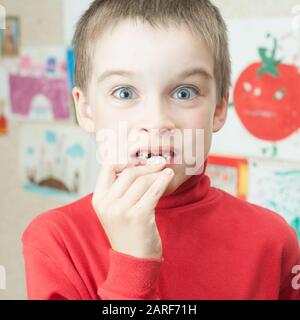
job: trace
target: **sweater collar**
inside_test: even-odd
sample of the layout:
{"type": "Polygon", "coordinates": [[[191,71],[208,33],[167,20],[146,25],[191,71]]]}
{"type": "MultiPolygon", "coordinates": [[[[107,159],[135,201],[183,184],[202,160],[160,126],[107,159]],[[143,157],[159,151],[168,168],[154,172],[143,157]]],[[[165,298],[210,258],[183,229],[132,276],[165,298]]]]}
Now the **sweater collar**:
{"type": "Polygon", "coordinates": [[[204,163],[203,168],[201,174],[193,175],[184,182],[174,191],[170,194],[166,196],[161,197],[158,203],[157,202],[156,210],[176,208],[181,207],[195,203],[205,198],[210,188],[210,179],[205,173],[207,165],[207,158],[204,163]]]}

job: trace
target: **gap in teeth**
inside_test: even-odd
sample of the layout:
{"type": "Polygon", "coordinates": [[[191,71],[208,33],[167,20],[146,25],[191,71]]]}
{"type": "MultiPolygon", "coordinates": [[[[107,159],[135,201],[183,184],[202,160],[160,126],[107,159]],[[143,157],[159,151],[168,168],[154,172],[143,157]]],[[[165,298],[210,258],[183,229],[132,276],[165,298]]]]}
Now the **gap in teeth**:
{"type": "Polygon", "coordinates": [[[142,159],[145,160],[148,158],[152,157],[152,158],[161,156],[165,158],[167,160],[171,159],[170,158],[170,154],[168,153],[161,153],[157,154],[151,153],[144,151],[140,152],[137,152],[137,157],[142,159]]]}

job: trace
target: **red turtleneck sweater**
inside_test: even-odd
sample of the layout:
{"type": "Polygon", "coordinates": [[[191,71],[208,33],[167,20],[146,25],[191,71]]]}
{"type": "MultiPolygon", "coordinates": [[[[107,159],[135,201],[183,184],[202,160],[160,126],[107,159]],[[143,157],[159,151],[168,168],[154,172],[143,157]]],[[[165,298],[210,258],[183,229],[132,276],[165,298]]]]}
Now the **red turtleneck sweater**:
{"type": "Polygon", "coordinates": [[[92,193],[70,204],[44,212],[35,218],[26,229],[22,236],[28,299],[100,299],[104,300],[125,299],[181,299],[300,299],[300,272],[293,273],[293,266],[300,265],[298,240],[294,229],[277,213],[234,197],[227,193],[211,186],[209,177],[205,173],[206,163],[202,175],[192,176],[171,194],[160,199],[155,211],[155,216],[163,247],[162,259],[143,259],[121,253],[113,250],[91,203],[92,193]]]}

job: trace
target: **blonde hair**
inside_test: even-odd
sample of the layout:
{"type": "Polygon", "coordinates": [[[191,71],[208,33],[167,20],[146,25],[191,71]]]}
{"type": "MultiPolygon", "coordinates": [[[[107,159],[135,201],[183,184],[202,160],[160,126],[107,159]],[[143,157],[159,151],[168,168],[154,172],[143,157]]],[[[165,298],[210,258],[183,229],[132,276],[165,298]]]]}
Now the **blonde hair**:
{"type": "Polygon", "coordinates": [[[202,36],[211,52],[213,56],[214,64],[214,75],[216,80],[217,92],[217,98],[219,102],[225,96],[231,85],[231,65],[227,34],[227,27],[217,7],[208,0],[103,0],[95,0],[80,18],[77,24],[72,43],[75,54],[75,85],[86,92],[92,68],[92,60],[95,49],[95,42],[106,29],[115,25],[123,19],[129,19],[147,21],[153,27],[160,26],[168,26],[170,22],[177,24],[185,23],[194,34],[202,36]]]}

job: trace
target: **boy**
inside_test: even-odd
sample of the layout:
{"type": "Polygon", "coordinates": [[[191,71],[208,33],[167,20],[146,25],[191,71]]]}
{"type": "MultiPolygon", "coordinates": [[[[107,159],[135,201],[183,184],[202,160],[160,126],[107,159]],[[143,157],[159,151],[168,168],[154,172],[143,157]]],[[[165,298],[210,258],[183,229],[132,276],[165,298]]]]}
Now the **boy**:
{"type": "MultiPolygon", "coordinates": [[[[128,142],[128,157],[125,163],[103,161],[94,192],[73,203],[45,212],[34,219],[24,232],[23,240],[28,299],[291,299],[300,299],[298,275],[299,249],[296,233],[279,214],[239,199],[211,186],[205,171],[212,133],[220,130],[226,121],[231,68],[227,41],[226,26],[218,10],[207,0],[95,0],[77,24],[73,42],[76,56],[76,87],[72,90],[79,125],[88,132],[98,134],[103,128],[117,134],[117,125],[124,120],[130,133],[123,135],[123,142],[128,142]],[[203,160],[199,169],[192,175],[186,174],[187,160],[180,163],[174,162],[183,151],[172,144],[161,143],[176,130],[182,132],[187,128],[204,130],[204,138],[201,144],[203,160]],[[149,151],[149,142],[153,137],[160,141],[149,151]],[[134,137],[138,142],[134,144],[129,137],[134,137]]],[[[195,151],[200,145],[192,142],[191,150],[195,151]]]]}

